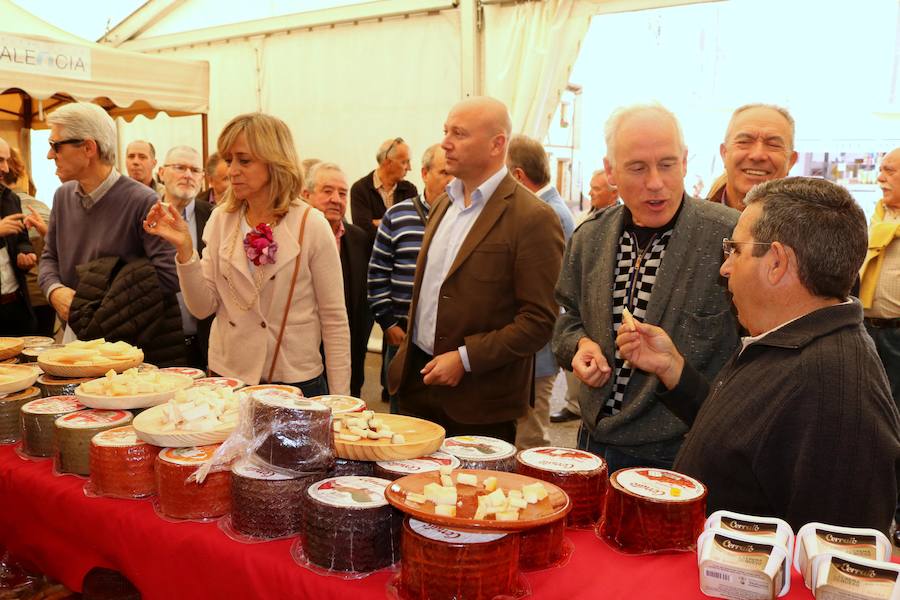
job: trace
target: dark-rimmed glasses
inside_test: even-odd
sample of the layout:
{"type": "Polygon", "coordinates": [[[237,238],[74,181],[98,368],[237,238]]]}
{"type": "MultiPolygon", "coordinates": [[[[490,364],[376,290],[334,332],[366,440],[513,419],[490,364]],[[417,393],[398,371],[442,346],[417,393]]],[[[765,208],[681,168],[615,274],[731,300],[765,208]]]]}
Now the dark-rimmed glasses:
{"type": "Polygon", "coordinates": [[[60,141],[47,140],[50,146],[54,153],[59,153],[61,146],[66,145],[75,145],[83,143],[85,139],[79,139],[71,138],[73,139],[58,140],[60,141]]]}
{"type": "Polygon", "coordinates": [[[771,246],[771,242],[740,241],[731,240],[723,237],[722,244],[723,253],[726,260],[736,250],[736,246],[742,244],[746,244],[766,246],[771,246]]]}

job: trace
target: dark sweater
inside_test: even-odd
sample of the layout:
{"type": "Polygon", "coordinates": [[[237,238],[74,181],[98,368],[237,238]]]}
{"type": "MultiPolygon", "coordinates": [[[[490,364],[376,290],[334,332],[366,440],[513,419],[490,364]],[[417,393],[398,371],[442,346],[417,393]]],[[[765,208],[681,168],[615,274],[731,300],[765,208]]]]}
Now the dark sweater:
{"type": "Polygon", "coordinates": [[[783,518],[796,530],[808,522],[816,521],[843,526],[873,527],[887,533],[892,521],[898,493],[898,467],[900,463],[900,419],[872,342],[862,325],[862,307],[855,298],[852,304],[842,304],[815,311],[759,339],[729,361],[716,378],[711,388],[699,373],[687,364],[677,388],[659,396],[667,406],[688,424],[694,423],[675,461],[674,469],[697,478],[708,486],[707,511],[727,509],[745,513],[783,518]]]}
{"type": "Polygon", "coordinates": [[[56,190],[39,273],[39,283],[45,295],[52,284],[59,283],[75,290],[78,286],[76,267],[102,257],[120,257],[127,261],[146,256],[156,269],[162,289],[166,292],[177,292],[179,287],[174,261],[175,249],[167,242],[143,231],[142,222],[157,199],[154,191],[129,177],[121,176],[95,205],[85,211],[76,193],[78,182],[69,181],[56,190]]]}

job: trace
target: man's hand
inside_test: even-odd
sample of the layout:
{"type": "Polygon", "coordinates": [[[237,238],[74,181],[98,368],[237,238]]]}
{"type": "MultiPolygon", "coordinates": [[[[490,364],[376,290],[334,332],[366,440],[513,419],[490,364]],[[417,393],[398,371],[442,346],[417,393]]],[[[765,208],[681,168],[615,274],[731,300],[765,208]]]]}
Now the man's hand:
{"type": "Polygon", "coordinates": [[[48,299],[52,306],[56,311],[62,321],[67,322],[69,317],[69,312],[72,301],[75,295],[75,290],[67,287],[60,287],[53,290],[48,299]]]}
{"type": "Polygon", "coordinates": [[[627,324],[623,324],[619,329],[616,338],[616,343],[622,356],[634,367],[656,375],[667,389],[673,389],[679,382],[684,366],[684,357],[680,354],[670,338],[661,328],[634,320],[627,324]]]}
{"type": "Polygon", "coordinates": [[[454,387],[459,383],[465,372],[464,366],[458,350],[454,350],[434,357],[421,371],[423,375],[423,382],[427,385],[443,385],[454,387]]]}
{"type": "Polygon", "coordinates": [[[406,336],[406,334],[402,328],[398,325],[393,325],[384,332],[387,343],[392,346],[398,346],[402,343],[406,336]]]}
{"type": "Polygon", "coordinates": [[[3,237],[17,234],[25,230],[24,217],[26,216],[22,213],[14,213],[0,219],[0,237],[3,237]]]}
{"type": "Polygon", "coordinates": [[[598,344],[589,338],[585,337],[578,341],[578,349],[572,361],[573,372],[577,378],[590,387],[598,388],[603,386],[611,376],[612,371],[598,344]]]}
{"type": "Polygon", "coordinates": [[[48,226],[40,214],[31,206],[27,206],[28,209],[31,214],[25,218],[24,222],[27,227],[34,227],[41,237],[45,237],[48,231],[48,226]]]}
{"type": "Polygon", "coordinates": [[[17,256],[17,264],[20,269],[26,271],[32,269],[37,263],[37,258],[36,254],[32,253],[24,254],[26,253],[19,253],[17,256]]]}

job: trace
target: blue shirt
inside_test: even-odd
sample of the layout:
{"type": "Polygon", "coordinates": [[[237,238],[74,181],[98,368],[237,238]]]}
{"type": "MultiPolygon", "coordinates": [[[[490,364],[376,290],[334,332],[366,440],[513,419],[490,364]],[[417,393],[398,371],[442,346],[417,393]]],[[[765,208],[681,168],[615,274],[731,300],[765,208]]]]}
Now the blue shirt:
{"type": "MultiPolygon", "coordinates": [[[[177,297],[182,318],[183,332],[185,336],[197,335],[197,320],[188,310],[183,299],[182,293],[179,290],[177,297]]],[[[197,224],[195,216],[195,200],[191,200],[183,210],[182,215],[187,223],[194,249],[198,248],[198,243],[197,224]]]]}

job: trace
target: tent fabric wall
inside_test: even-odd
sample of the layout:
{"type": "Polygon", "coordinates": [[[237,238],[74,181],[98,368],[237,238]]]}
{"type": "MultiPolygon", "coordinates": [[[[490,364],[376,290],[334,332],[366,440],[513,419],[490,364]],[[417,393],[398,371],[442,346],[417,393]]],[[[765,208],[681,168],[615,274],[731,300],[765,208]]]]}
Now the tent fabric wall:
{"type": "Polygon", "coordinates": [[[542,140],[547,133],[551,119],[559,103],[560,97],[567,84],[582,41],[588,30],[591,18],[598,11],[597,4],[588,0],[546,0],[521,4],[485,6],[485,63],[484,88],[486,94],[504,100],[509,107],[514,131],[542,140]]]}
{"type": "MultiPolygon", "coordinates": [[[[301,158],[315,157],[341,164],[351,182],[375,168],[374,154],[382,140],[399,135],[410,143],[413,169],[408,177],[419,187],[418,161],[427,146],[440,141],[447,110],[460,96],[459,23],[453,11],[393,19],[256,37],[162,52],[166,57],[208,60],[211,84],[209,122],[210,148],[214,149],[218,134],[230,118],[243,112],[262,110],[284,119],[292,129],[301,158]]],[[[149,138],[161,154],[179,142],[193,145],[190,132],[181,129],[183,120],[156,119],[152,122],[142,119],[123,125],[123,140],[149,138]]]]}

